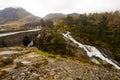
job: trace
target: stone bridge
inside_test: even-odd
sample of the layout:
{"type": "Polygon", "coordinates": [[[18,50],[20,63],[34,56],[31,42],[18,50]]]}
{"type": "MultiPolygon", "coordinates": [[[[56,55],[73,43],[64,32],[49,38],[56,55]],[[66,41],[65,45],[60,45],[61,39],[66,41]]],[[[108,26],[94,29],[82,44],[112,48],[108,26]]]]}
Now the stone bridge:
{"type": "Polygon", "coordinates": [[[32,40],[33,42],[35,38],[36,39],[40,30],[41,29],[35,29],[31,30],[23,31],[13,32],[0,34],[0,47],[4,47],[15,46],[27,46],[32,40]]]}

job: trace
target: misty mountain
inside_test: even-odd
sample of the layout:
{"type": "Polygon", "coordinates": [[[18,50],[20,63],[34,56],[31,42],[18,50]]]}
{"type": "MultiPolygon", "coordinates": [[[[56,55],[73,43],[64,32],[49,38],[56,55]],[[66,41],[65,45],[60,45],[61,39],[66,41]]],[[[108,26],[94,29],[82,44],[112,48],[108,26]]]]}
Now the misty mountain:
{"type": "Polygon", "coordinates": [[[65,14],[59,13],[51,13],[47,15],[43,18],[46,19],[60,19],[66,16],[65,14]]]}
{"type": "Polygon", "coordinates": [[[67,15],[74,17],[77,17],[81,14],[77,13],[72,13],[67,15]]]}
{"type": "Polygon", "coordinates": [[[2,10],[0,10],[0,26],[4,26],[5,28],[5,26],[9,27],[13,26],[14,27],[20,26],[26,23],[34,22],[40,20],[40,18],[36,16],[33,15],[25,10],[26,9],[20,8],[6,8],[2,10]]]}
{"type": "Polygon", "coordinates": [[[57,20],[64,18],[68,15],[73,17],[77,17],[81,14],[77,13],[71,13],[66,15],[62,13],[51,13],[47,15],[43,18],[46,20],[48,19],[57,20]]]}

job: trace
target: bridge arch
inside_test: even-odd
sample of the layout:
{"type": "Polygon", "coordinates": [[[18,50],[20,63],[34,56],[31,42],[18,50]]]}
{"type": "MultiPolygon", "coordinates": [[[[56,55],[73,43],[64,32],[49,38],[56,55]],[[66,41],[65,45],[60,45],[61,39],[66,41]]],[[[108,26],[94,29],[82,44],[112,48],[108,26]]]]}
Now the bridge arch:
{"type": "Polygon", "coordinates": [[[26,36],[23,38],[23,44],[24,46],[28,46],[32,40],[30,37],[26,36]]]}
{"type": "Polygon", "coordinates": [[[25,46],[28,47],[28,44],[29,46],[33,46],[34,43],[38,35],[38,34],[39,31],[38,30],[37,31],[23,31],[23,32],[12,32],[8,35],[8,33],[5,33],[3,34],[4,36],[0,36],[0,47],[10,47],[10,46],[25,46]],[[30,43],[31,43],[31,44],[30,43]],[[30,44],[30,45],[29,44],[30,44]]]}

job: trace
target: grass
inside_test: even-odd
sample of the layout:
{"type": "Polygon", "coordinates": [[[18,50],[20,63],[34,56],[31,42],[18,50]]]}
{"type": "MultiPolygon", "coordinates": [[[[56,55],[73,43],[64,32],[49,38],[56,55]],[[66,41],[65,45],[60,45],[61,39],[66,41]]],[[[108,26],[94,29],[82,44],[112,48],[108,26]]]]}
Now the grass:
{"type": "Polygon", "coordinates": [[[111,77],[110,80],[119,80],[117,78],[113,77],[111,77]]]}
{"type": "Polygon", "coordinates": [[[48,57],[56,58],[57,59],[64,58],[68,60],[70,60],[77,61],[85,63],[90,63],[90,62],[84,59],[80,59],[74,56],[75,57],[71,56],[64,55],[58,54],[54,54],[46,52],[43,51],[36,48],[34,48],[31,50],[38,54],[48,57]]]}
{"type": "Polygon", "coordinates": [[[36,53],[39,54],[46,56],[54,56],[51,54],[46,52],[40,51],[42,50],[37,50],[36,53]]]}
{"type": "Polygon", "coordinates": [[[34,50],[35,53],[43,55],[48,57],[53,56],[55,56],[53,54],[46,52],[39,50],[36,48],[34,50]]]}

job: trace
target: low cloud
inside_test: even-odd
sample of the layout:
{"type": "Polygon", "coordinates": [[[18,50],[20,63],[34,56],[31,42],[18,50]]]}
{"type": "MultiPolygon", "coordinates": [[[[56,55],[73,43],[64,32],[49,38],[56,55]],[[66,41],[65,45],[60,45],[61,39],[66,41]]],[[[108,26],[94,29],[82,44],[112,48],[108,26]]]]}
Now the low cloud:
{"type": "Polygon", "coordinates": [[[86,13],[84,12],[88,13],[93,12],[98,12],[111,11],[120,10],[120,0],[0,0],[0,9],[2,9],[6,7],[22,7],[36,15],[41,16],[43,16],[49,13],[54,12],[62,12],[66,13],[73,12],[86,13]]]}

